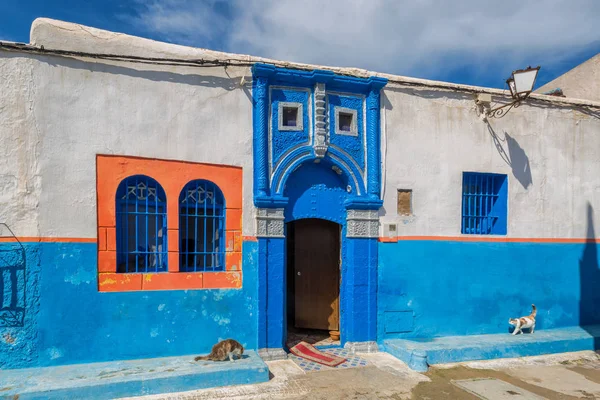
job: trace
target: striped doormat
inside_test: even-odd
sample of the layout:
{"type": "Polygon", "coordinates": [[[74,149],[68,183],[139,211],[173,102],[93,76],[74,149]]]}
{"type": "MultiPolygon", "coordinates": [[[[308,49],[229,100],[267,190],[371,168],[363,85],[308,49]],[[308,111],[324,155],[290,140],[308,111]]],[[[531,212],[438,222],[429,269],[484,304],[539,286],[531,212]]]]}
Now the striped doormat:
{"type": "Polygon", "coordinates": [[[336,356],[336,355],[325,353],[318,350],[313,346],[303,341],[302,341],[290,349],[290,352],[297,356],[305,359],[311,361],[327,366],[331,367],[335,367],[345,362],[346,360],[345,358],[336,356]]]}

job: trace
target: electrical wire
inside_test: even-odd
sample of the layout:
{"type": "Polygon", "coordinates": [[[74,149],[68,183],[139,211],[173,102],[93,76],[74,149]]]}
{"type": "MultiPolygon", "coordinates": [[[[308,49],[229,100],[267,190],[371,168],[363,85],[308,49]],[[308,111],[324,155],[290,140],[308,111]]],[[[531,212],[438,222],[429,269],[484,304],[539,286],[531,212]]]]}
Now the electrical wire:
{"type": "MultiPolygon", "coordinates": [[[[86,58],[163,66],[178,66],[203,68],[237,66],[244,67],[251,67],[259,61],[245,61],[231,58],[216,60],[146,57],[129,55],[97,53],[51,49],[46,49],[42,46],[38,47],[22,43],[0,42],[0,50],[77,58],[86,58]]],[[[434,88],[449,91],[473,93],[486,92],[497,95],[496,91],[490,89],[464,86],[450,83],[420,82],[401,77],[385,77],[390,82],[406,86],[434,88]]],[[[529,95],[528,100],[545,103],[556,104],[566,104],[570,106],[582,108],[596,116],[600,107],[599,103],[582,100],[556,98],[551,100],[529,95]]],[[[303,70],[315,69],[309,65],[304,66],[288,64],[284,62],[268,61],[278,66],[303,70]]],[[[358,76],[350,71],[340,71],[335,69],[336,74],[346,76],[358,76]]],[[[506,89],[502,90],[501,96],[506,96],[506,89]]]]}
{"type": "Polygon", "coordinates": [[[200,67],[251,66],[256,62],[249,62],[231,59],[216,60],[196,59],[184,59],[166,58],[146,57],[129,55],[98,53],[94,53],[75,51],[48,49],[41,47],[35,47],[24,44],[0,42],[0,49],[11,51],[16,51],[37,54],[63,56],[63,57],[86,58],[137,63],[156,65],[200,67]]]}

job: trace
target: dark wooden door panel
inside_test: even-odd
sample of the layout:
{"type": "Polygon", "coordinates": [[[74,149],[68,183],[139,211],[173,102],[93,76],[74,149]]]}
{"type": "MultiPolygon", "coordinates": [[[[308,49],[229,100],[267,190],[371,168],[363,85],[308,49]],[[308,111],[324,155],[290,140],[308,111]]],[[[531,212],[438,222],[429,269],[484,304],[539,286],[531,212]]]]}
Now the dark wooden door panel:
{"type": "Polygon", "coordinates": [[[315,219],[295,221],[295,253],[294,257],[295,279],[295,327],[304,328],[330,330],[339,330],[339,294],[340,230],[339,225],[327,221],[315,219]]]}

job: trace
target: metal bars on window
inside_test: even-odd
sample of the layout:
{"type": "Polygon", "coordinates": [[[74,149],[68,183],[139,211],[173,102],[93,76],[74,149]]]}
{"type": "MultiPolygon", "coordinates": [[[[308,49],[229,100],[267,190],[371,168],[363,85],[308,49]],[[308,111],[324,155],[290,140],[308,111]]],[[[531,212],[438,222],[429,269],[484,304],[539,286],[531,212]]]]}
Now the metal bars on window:
{"type": "Polygon", "coordinates": [[[471,234],[488,235],[494,233],[494,227],[499,218],[494,207],[499,198],[500,189],[506,176],[502,175],[483,173],[463,172],[463,179],[462,210],[462,222],[461,233],[466,234],[471,234]]]}
{"type": "Polygon", "coordinates": [[[180,223],[179,227],[180,243],[180,272],[220,271],[224,270],[225,262],[225,201],[222,192],[214,183],[204,180],[195,180],[188,183],[181,192],[179,200],[180,208],[180,223]]]}
{"type": "Polygon", "coordinates": [[[122,273],[151,272],[162,272],[167,270],[167,231],[166,196],[162,187],[154,179],[141,175],[125,178],[120,184],[116,193],[117,272],[122,273]]]}

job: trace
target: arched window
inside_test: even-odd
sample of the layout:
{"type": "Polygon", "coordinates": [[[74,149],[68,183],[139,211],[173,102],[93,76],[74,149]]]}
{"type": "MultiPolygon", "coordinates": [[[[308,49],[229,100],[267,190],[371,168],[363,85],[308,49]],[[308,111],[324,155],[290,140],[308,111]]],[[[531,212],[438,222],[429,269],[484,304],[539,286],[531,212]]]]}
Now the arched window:
{"type": "Polygon", "coordinates": [[[179,226],[180,238],[180,272],[220,271],[224,270],[225,260],[225,199],[220,189],[214,183],[204,180],[195,180],[188,183],[181,192],[179,200],[180,206],[180,222],[179,226]]]}
{"type": "Polygon", "coordinates": [[[153,179],[142,175],[137,175],[126,178],[119,184],[116,195],[117,272],[124,273],[147,272],[161,272],[167,270],[167,234],[166,195],[160,184],[153,179]]]}

